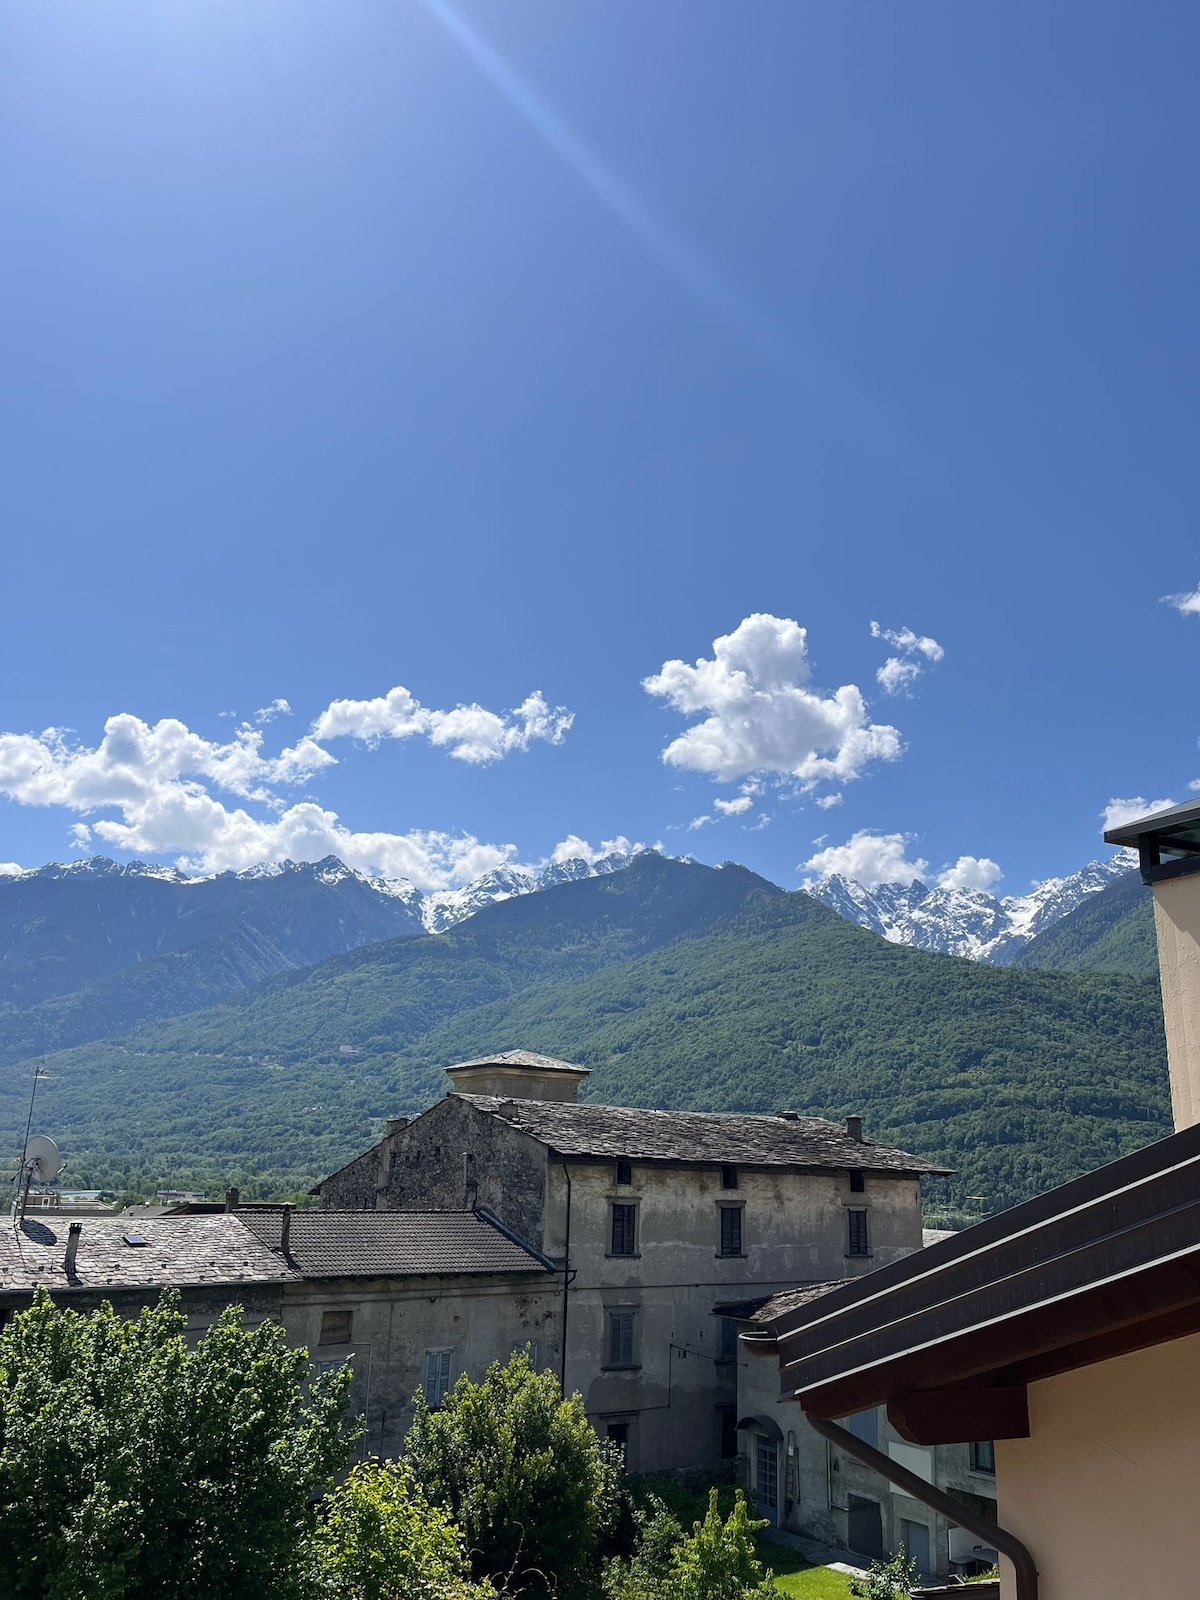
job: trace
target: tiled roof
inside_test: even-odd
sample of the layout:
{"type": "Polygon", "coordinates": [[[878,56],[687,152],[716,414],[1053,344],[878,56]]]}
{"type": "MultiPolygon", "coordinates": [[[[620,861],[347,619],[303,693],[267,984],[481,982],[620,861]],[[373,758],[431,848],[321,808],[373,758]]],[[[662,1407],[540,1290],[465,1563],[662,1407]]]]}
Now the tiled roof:
{"type": "Polygon", "coordinates": [[[82,1219],[45,1213],[27,1217],[19,1227],[6,1219],[0,1226],[0,1292],[28,1292],[42,1284],[52,1290],[110,1291],[175,1285],[179,1287],[285,1281],[296,1276],[286,1264],[243,1227],[236,1215],[168,1216],[88,1216],[82,1219]],[[64,1267],[70,1221],[82,1220],[74,1271],[69,1277],[64,1267]],[[124,1236],[145,1239],[143,1246],[126,1244],[124,1236]]]}
{"type": "MultiPolygon", "coordinates": [[[[510,1274],[546,1272],[546,1263],[478,1212],[303,1211],[292,1214],[288,1258],[303,1278],[510,1274]]],[[[241,1213],[238,1220],[266,1246],[279,1250],[283,1219],[280,1213],[241,1213]]]]}
{"type": "Polygon", "coordinates": [[[457,1063],[446,1069],[449,1074],[461,1069],[472,1069],[493,1066],[536,1069],[540,1071],[561,1071],[583,1075],[590,1075],[590,1069],[558,1059],[525,1050],[513,1050],[457,1063]]]}
{"type": "MultiPolygon", "coordinates": [[[[848,1280],[839,1279],[827,1281],[803,1284],[755,1302],[748,1302],[741,1318],[757,1324],[767,1324],[777,1317],[801,1307],[843,1285],[848,1280]]],[[[726,1315],[736,1315],[733,1311],[726,1315]]]]}
{"type": "Polygon", "coordinates": [[[942,1174],[948,1170],[907,1153],[866,1139],[856,1141],[842,1127],[825,1119],[787,1116],[650,1110],[579,1103],[542,1101],[464,1094],[459,1097],[525,1131],[563,1156],[757,1166],[942,1174]]]}

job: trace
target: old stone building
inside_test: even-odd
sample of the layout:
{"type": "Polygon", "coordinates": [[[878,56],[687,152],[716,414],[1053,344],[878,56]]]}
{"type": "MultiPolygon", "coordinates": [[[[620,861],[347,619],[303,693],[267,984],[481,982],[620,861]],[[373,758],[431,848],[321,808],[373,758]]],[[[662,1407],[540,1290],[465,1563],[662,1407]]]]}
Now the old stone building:
{"type": "MultiPolygon", "coordinates": [[[[450,1067],[451,1093],[414,1121],[391,1121],[384,1140],[319,1185],[321,1204],[330,1211],[443,1213],[485,1210],[555,1270],[558,1312],[552,1336],[541,1338],[539,1360],[555,1361],[566,1390],[580,1390],[597,1430],[623,1443],[632,1470],[706,1466],[736,1452],[736,1325],[712,1314],[721,1301],[778,1293],[802,1281],[852,1275],[901,1258],[921,1246],[920,1176],[941,1169],[865,1138],[856,1118],[845,1127],[784,1111],[774,1115],[663,1112],[576,1102],[587,1069],[519,1050],[450,1067]]],[[[495,1355],[507,1353],[508,1330],[492,1342],[495,1355]]]]}
{"type": "Polygon", "coordinates": [[[280,1315],[290,1343],[308,1348],[317,1369],[353,1360],[352,1405],[366,1420],[362,1453],[392,1456],[400,1452],[418,1390],[435,1406],[463,1372],[478,1380],[492,1361],[525,1347],[539,1363],[558,1364],[562,1280],[548,1260],[516,1239],[482,1211],[244,1213],[239,1220],[262,1248],[291,1270],[282,1292],[280,1315]]]}
{"type": "MultiPolygon", "coordinates": [[[[717,1311],[736,1320],[740,1337],[737,1344],[738,1435],[744,1480],[754,1497],[757,1510],[775,1525],[851,1553],[865,1562],[905,1547],[926,1580],[973,1574],[996,1564],[997,1551],[963,1526],[898,1489],[886,1479],[822,1437],[808,1424],[801,1409],[780,1394],[778,1359],[769,1331],[775,1322],[841,1287],[843,1281],[802,1285],[768,1299],[720,1305],[717,1311]]],[[[853,1435],[946,1492],[975,1514],[996,1521],[995,1448],[989,1441],[921,1446],[903,1437],[890,1421],[885,1407],[872,1407],[843,1420],[853,1435]]]]}

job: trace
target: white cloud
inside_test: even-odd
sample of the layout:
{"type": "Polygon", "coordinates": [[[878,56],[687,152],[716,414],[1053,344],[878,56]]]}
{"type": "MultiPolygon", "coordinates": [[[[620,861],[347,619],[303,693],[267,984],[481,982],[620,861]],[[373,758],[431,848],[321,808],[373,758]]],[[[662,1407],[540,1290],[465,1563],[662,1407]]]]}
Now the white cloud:
{"type": "Polygon", "coordinates": [[[712,814],[702,814],[692,819],[687,826],[690,831],[696,831],[707,825],[714,823],[716,819],[712,814]]]}
{"type": "Polygon", "coordinates": [[[744,793],[730,800],[717,799],[713,802],[715,810],[726,817],[744,814],[753,808],[754,800],[752,795],[744,793]]]}
{"type": "Polygon", "coordinates": [[[285,698],[279,697],[254,713],[254,721],[261,726],[269,723],[279,716],[289,716],[293,714],[289,703],[285,698]]]}
{"type": "Polygon", "coordinates": [[[754,774],[786,774],[810,789],[823,780],[847,781],[861,776],[872,761],[897,759],[903,747],[896,728],[869,723],[863,696],[855,685],[844,685],[829,696],[806,686],[812,673],[807,659],[806,631],[794,621],[760,613],[745,618],[732,633],[714,640],[712,659],[701,658],[693,665],[678,659],[665,662],[659,672],[643,680],[643,688],[686,716],[705,716],[668,745],[662,756],[665,763],[728,781],[754,774]]]}
{"type": "Polygon", "coordinates": [[[909,628],[891,630],[882,628],[878,622],[872,621],[870,625],[871,637],[884,640],[900,653],[890,656],[876,672],[876,679],[885,692],[890,695],[908,691],[920,676],[927,662],[939,663],[945,655],[943,647],[931,637],[918,635],[909,628]]]}
{"type": "Polygon", "coordinates": [[[839,791],[825,795],[816,799],[815,804],[822,809],[830,809],[843,803],[844,795],[839,791]]]}
{"type": "Polygon", "coordinates": [[[397,686],[385,695],[366,700],[334,700],[313,724],[312,735],[320,741],[349,736],[373,745],[384,739],[404,739],[418,735],[427,737],[434,746],[447,747],[452,757],[475,764],[487,764],[515,751],[526,751],[535,740],[560,745],[573,723],[573,714],[562,707],[551,707],[539,690],[534,692],[513,710],[502,716],[477,704],[460,705],[449,711],[425,708],[405,687],[397,686]]]}
{"type": "Polygon", "coordinates": [[[1200,615],[1200,585],[1194,591],[1171,595],[1161,596],[1162,603],[1170,604],[1183,615],[1200,615]]]}
{"type": "Polygon", "coordinates": [[[598,847],[593,847],[579,836],[571,834],[557,844],[551,854],[551,860],[556,864],[575,859],[581,859],[592,865],[604,857],[615,853],[633,855],[646,848],[643,844],[631,842],[625,835],[602,841],[598,847]]]}
{"type": "Polygon", "coordinates": [[[901,833],[881,834],[859,829],[842,845],[825,847],[805,861],[798,870],[808,871],[818,877],[839,874],[857,881],[871,889],[885,883],[909,884],[928,873],[929,863],[922,859],[908,860],[905,852],[913,836],[901,833]]]}
{"type": "MultiPolygon", "coordinates": [[[[1110,799],[1103,812],[1103,829],[1106,831],[1174,806],[1176,802],[1170,799],[1163,799],[1148,801],[1141,797],[1110,799]]],[[[1190,787],[1196,787],[1200,785],[1194,784],[1190,787]]]]}
{"type": "MultiPolygon", "coordinates": [[[[516,846],[487,844],[472,836],[422,830],[403,833],[353,831],[312,799],[290,805],[279,790],[306,783],[336,760],[313,732],[275,754],[265,752],[263,730],[243,722],[227,741],[208,740],[175,718],[149,724],[130,713],[109,717],[97,747],[87,747],[55,727],[38,734],[0,733],[0,795],[27,806],[60,807],[88,820],[75,822],[70,829],[73,848],[107,847],[151,856],[175,856],[186,866],[203,871],[237,870],[266,861],[311,860],[333,853],[358,870],[411,879],[421,888],[435,889],[466,881],[514,857],[516,846]],[[233,795],[247,804],[230,807],[217,794],[233,795]],[[255,815],[247,805],[266,808],[267,817],[255,815]]],[[[459,759],[485,763],[540,738],[558,744],[570,725],[570,715],[549,705],[535,693],[506,718],[473,705],[446,712],[424,710],[401,688],[378,702],[334,702],[315,724],[324,738],[355,732],[365,738],[397,737],[396,708],[406,699],[418,731],[459,759]],[[384,707],[394,719],[370,731],[372,707],[384,707]]],[[[281,698],[255,714],[264,723],[290,709],[281,698]]]]}
{"type": "Polygon", "coordinates": [[[25,869],[18,864],[13,862],[0,862],[0,877],[21,875],[25,869]]]}
{"type": "Polygon", "coordinates": [[[963,854],[956,862],[942,870],[935,879],[938,886],[945,889],[972,890],[986,892],[1003,876],[1002,871],[998,864],[989,858],[979,858],[963,854]]]}

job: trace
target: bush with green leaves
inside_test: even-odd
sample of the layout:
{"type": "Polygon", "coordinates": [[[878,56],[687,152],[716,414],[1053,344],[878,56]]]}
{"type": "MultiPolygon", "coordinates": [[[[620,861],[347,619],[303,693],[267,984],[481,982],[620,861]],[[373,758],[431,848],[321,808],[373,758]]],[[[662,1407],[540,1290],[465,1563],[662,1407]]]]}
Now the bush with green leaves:
{"type": "Polygon", "coordinates": [[[369,1461],[360,1465],[322,1502],[320,1522],[311,1542],[313,1582],[317,1594],[333,1600],[489,1600],[496,1592],[489,1586],[470,1581],[470,1564],[463,1535],[444,1510],[431,1504],[405,1463],[369,1461]]]}
{"type": "Polygon", "coordinates": [[[437,1410],[430,1409],[418,1392],[415,1417],[406,1439],[405,1456],[430,1499],[447,1510],[466,1535],[475,1578],[493,1582],[517,1595],[573,1600],[595,1590],[601,1545],[620,1510],[620,1454],[598,1441],[578,1394],[564,1400],[554,1374],[536,1371],[524,1351],[503,1364],[495,1361],[479,1384],[462,1375],[437,1410]]]}
{"type": "Polygon", "coordinates": [[[779,1600],[771,1573],[765,1569],[756,1552],[755,1533],[768,1523],[750,1519],[744,1493],[738,1489],[728,1518],[722,1519],[718,1503],[718,1489],[712,1488],[706,1515],[694,1524],[691,1534],[685,1536],[676,1519],[660,1500],[634,1512],[640,1537],[638,1548],[630,1561],[612,1561],[605,1571],[604,1586],[606,1600],[779,1600]]]}
{"type": "Polygon", "coordinates": [[[187,1347],[177,1291],[165,1291],[158,1305],[127,1321],[107,1303],[88,1316],[59,1308],[42,1289],[29,1310],[18,1314],[0,1333],[0,1600],[245,1600],[290,1600],[304,1593],[305,1542],[312,1526],[311,1502],[349,1461],[355,1430],[345,1417],[349,1369],[308,1382],[308,1352],[288,1348],[282,1328],[268,1322],[247,1331],[238,1306],[227,1309],[193,1350],[187,1347]]]}
{"type": "Polygon", "coordinates": [[[910,1558],[902,1547],[887,1562],[873,1561],[865,1578],[851,1580],[851,1593],[858,1600],[909,1600],[910,1592],[920,1581],[915,1561],[910,1558]]]}

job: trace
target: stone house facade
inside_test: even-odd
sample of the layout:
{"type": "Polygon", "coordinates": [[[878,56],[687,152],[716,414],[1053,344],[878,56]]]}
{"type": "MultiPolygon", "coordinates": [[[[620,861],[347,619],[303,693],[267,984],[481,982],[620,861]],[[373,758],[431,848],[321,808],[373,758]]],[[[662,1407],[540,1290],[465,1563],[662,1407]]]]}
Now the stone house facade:
{"type": "Polygon", "coordinates": [[[767,1297],[809,1279],[850,1275],[901,1258],[921,1245],[920,1176],[941,1169],[865,1138],[855,1118],[845,1127],[784,1111],[774,1116],[654,1111],[576,1102],[587,1070],[521,1050],[453,1066],[448,1096],[411,1122],[395,1119],[381,1142],[317,1187],[328,1211],[446,1212],[465,1209],[496,1217],[524,1246],[554,1266],[558,1314],[544,1317],[540,1361],[555,1361],[566,1391],[579,1390],[597,1430],[623,1444],[631,1471],[706,1466],[736,1453],[737,1389],[733,1323],[714,1320],[714,1305],[733,1298],[767,1297]]]}

